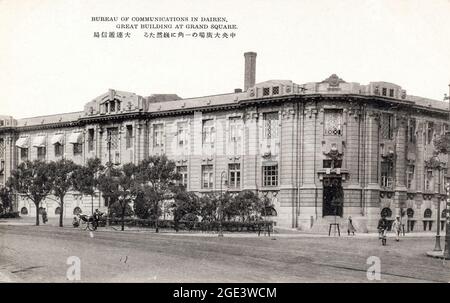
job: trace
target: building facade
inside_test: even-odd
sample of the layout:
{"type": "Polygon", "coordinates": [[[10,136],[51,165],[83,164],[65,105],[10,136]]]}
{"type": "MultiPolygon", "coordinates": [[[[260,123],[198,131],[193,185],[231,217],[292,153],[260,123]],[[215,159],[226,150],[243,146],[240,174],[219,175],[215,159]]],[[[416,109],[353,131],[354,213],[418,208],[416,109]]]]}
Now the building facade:
{"type": "MultiPolygon", "coordinates": [[[[305,230],[327,230],[330,220],[344,222],[350,215],[358,231],[373,231],[382,213],[392,219],[402,211],[407,212],[409,230],[436,230],[436,216],[439,202],[445,208],[444,171],[433,166],[434,138],[449,130],[448,103],[409,95],[398,85],[385,82],[371,82],[366,85],[345,81],[334,74],[322,81],[298,84],[288,80],[272,80],[255,84],[256,53],[245,53],[245,91],[237,89],[232,93],[185,99],[173,94],[162,94],[145,97],[126,92],[111,90],[87,103],[81,112],[20,119],[0,115],[0,184],[4,185],[12,170],[22,161],[40,159],[48,162],[66,158],[83,165],[91,156],[118,165],[129,162],[137,163],[150,155],[164,154],[174,160],[188,190],[200,193],[224,190],[232,192],[248,189],[269,198],[273,205],[272,219],[280,226],[305,230]]],[[[92,207],[106,209],[104,200],[99,194],[92,205],[91,198],[74,192],[66,199],[64,212],[67,217],[80,210],[89,214],[92,207]]],[[[24,215],[35,213],[34,204],[17,194],[17,209],[24,215]]],[[[43,202],[50,216],[56,216],[60,210],[58,204],[50,198],[43,202]]],[[[447,168],[447,158],[441,157],[442,167],[447,168]]]]}

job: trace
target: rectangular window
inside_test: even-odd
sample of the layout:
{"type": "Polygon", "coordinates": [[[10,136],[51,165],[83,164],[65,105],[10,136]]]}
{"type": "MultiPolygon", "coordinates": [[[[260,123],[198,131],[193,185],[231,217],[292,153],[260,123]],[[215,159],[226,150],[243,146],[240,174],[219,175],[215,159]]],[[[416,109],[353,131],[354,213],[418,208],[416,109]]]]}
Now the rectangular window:
{"type": "Polygon", "coordinates": [[[214,148],[215,138],[215,134],[214,121],[213,119],[209,119],[207,120],[203,120],[202,123],[202,144],[205,148],[206,147],[214,148]]]}
{"type": "Polygon", "coordinates": [[[389,89],[389,95],[390,97],[394,97],[394,89],[389,89]]]}
{"type": "Polygon", "coordinates": [[[387,188],[392,188],[393,186],[393,162],[391,161],[382,161],[381,164],[381,186],[387,188]]]}
{"type": "Polygon", "coordinates": [[[126,148],[132,148],[133,146],[133,126],[131,125],[126,125],[126,148]]]}
{"type": "Polygon", "coordinates": [[[241,173],[240,170],[240,164],[236,163],[238,164],[229,164],[229,168],[228,166],[229,172],[229,187],[235,189],[240,188],[241,173]]]}
{"type": "Polygon", "coordinates": [[[113,112],[115,111],[115,102],[113,101],[111,101],[110,107],[110,111],[113,112]]]}
{"type": "Polygon", "coordinates": [[[279,116],[278,112],[273,112],[269,113],[265,113],[263,114],[264,128],[264,132],[263,137],[266,139],[271,139],[278,138],[278,132],[279,116]]]}
{"type": "Polygon", "coordinates": [[[4,172],[5,164],[4,160],[1,160],[0,163],[0,174],[1,176],[4,172]]]}
{"type": "Polygon", "coordinates": [[[416,120],[414,119],[410,119],[408,122],[408,142],[414,144],[416,143],[416,120]]]}
{"type": "Polygon", "coordinates": [[[381,138],[384,139],[392,140],[393,139],[394,129],[394,117],[392,114],[384,113],[381,116],[381,125],[380,123],[381,131],[381,138]]]}
{"type": "Polygon", "coordinates": [[[415,166],[413,165],[409,165],[408,164],[406,173],[407,183],[407,189],[412,189],[413,187],[414,176],[415,166]]]}
{"type": "Polygon", "coordinates": [[[20,148],[20,157],[22,161],[24,161],[28,160],[28,148],[20,148]]]}
{"type": "Polygon", "coordinates": [[[61,157],[62,155],[62,145],[60,143],[56,143],[55,145],[54,143],[54,153],[55,157],[61,157]]]}
{"type": "Polygon", "coordinates": [[[270,88],[266,87],[267,88],[263,88],[263,96],[268,96],[270,93],[270,88]]]}
{"type": "Polygon", "coordinates": [[[335,136],[341,136],[342,134],[342,109],[325,109],[324,114],[324,135],[335,136]]]}
{"type": "Polygon", "coordinates": [[[162,123],[160,124],[154,124],[153,127],[153,147],[161,147],[165,144],[163,144],[164,129],[164,125],[162,123]]]}
{"type": "Polygon", "coordinates": [[[230,129],[229,136],[229,141],[232,142],[240,142],[242,134],[241,135],[242,129],[242,119],[239,117],[230,117],[229,120],[229,131],[230,129]]]}
{"type": "Polygon", "coordinates": [[[382,95],[385,96],[387,95],[387,89],[386,88],[382,88],[382,95]]]}
{"type": "Polygon", "coordinates": [[[119,145],[118,134],[118,128],[108,128],[107,131],[107,139],[108,147],[110,150],[114,150],[118,149],[119,145]]]}
{"type": "Polygon", "coordinates": [[[88,151],[91,152],[94,150],[94,129],[88,129],[88,151]]]}
{"type": "Polygon", "coordinates": [[[431,144],[433,140],[434,136],[434,123],[432,122],[427,122],[427,144],[431,144]]]}
{"type": "Polygon", "coordinates": [[[433,174],[432,170],[425,168],[425,190],[428,191],[433,191],[433,174]]]}
{"type": "Polygon", "coordinates": [[[444,135],[448,130],[448,124],[444,123],[441,124],[440,135],[444,135]]]}
{"type": "Polygon", "coordinates": [[[73,154],[76,155],[81,155],[82,153],[82,144],[78,143],[74,143],[76,144],[73,144],[73,154]]]}
{"type": "Polygon", "coordinates": [[[202,165],[202,188],[205,189],[212,189],[213,187],[213,165],[202,165]]]}
{"type": "Polygon", "coordinates": [[[178,182],[179,184],[185,186],[183,187],[187,188],[188,180],[188,173],[187,166],[177,166],[177,172],[181,175],[181,179],[178,182]]]}
{"type": "Polygon", "coordinates": [[[272,94],[274,95],[278,95],[279,93],[279,86],[276,86],[272,88],[272,94]]]}
{"type": "Polygon", "coordinates": [[[263,186],[265,187],[278,186],[278,165],[272,165],[268,166],[263,166],[263,186]]]}
{"type": "Polygon", "coordinates": [[[38,160],[44,161],[45,159],[46,152],[46,148],[44,147],[37,147],[37,156],[38,160]]]}
{"type": "Polygon", "coordinates": [[[0,127],[3,126],[4,126],[4,120],[0,120],[0,127]]]}
{"type": "Polygon", "coordinates": [[[188,123],[186,122],[178,122],[177,125],[177,138],[178,146],[181,148],[187,146],[188,140],[188,123]]]}
{"type": "Polygon", "coordinates": [[[325,159],[327,160],[323,160],[323,168],[341,168],[342,164],[342,160],[335,160],[325,159]]]}

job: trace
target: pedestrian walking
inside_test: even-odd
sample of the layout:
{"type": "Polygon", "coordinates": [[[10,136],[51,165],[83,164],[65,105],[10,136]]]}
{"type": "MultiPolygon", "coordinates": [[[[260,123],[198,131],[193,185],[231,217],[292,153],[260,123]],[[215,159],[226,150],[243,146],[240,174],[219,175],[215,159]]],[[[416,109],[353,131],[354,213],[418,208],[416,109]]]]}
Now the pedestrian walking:
{"type": "Polygon", "coordinates": [[[404,214],[403,212],[402,222],[402,226],[403,236],[405,236],[405,232],[408,231],[408,215],[405,210],[404,214]]]}
{"type": "Polygon", "coordinates": [[[45,208],[43,208],[41,212],[42,216],[42,220],[45,225],[48,220],[47,213],[45,208]]]}
{"type": "Polygon", "coordinates": [[[354,237],[356,229],[354,226],[352,221],[352,217],[350,215],[348,218],[348,226],[347,230],[348,234],[349,237],[351,232],[354,237]]]}
{"type": "Polygon", "coordinates": [[[385,216],[382,216],[378,222],[379,239],[383,240],[382,241],[382,246],[386,245],[387,235],[388,222],[385,216]]]}
{"type": "Polygon", "coordinates": [[[400,220],[400,216],[397,215],[395,220],[392,224],[392,230],[395,232],[396,238],[397,243],[399,240],[399,234],[400,236],[402,226],[400,220]]]}

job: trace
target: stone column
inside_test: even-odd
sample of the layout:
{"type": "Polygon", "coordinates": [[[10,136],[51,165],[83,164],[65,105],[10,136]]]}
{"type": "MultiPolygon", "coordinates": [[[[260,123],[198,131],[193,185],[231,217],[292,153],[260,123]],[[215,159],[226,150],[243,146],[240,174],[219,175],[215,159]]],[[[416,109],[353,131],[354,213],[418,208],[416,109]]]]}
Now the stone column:
{"type": "Polygon", "coordinates": [[[406,181],[406,135],[407,119],[404,117],[397,117],[397,132],[395,144],[395,154],[396,158],[395,165],[395,188],[394,186],[395,193],[394,200],[396,207],[396,214],[401,215],[399,210],[406,207],[407,194],[406,181]]]}

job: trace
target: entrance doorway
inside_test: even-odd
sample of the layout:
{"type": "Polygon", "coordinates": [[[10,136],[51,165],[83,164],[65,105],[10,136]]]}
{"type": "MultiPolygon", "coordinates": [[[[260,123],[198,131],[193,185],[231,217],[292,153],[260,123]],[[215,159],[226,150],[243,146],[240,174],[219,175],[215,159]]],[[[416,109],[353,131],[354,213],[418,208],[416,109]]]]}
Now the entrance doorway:
{"type": "Polygon", "coordinates": [[[332,178],[324,178],[323,181],[323,216],[332,216],[336,215],[342,217],[343,215],[343,204],[344,198],[342,186],[341,182],[341,178],[336,178],[330,177],[332,178]]]}

